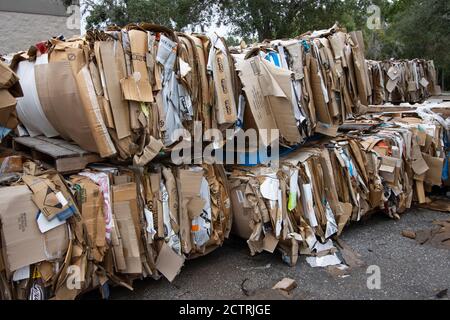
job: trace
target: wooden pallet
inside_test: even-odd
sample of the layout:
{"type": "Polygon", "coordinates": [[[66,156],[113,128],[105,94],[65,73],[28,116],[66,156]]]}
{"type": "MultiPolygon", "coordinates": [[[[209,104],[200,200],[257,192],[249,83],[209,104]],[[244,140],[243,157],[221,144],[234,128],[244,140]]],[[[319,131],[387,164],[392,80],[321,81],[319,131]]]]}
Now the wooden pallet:
{"type": "Polygon", "coordinates": [[[84,169],[90,163],[103,161],[97,154],[86,151],[76,145],[61,139],[48,138],[41,136],[38,137],[16,137],[13,141],[13,147],[15,151],[24,153],[30,155],[32,159],[41,161],[45,166],[54,168],[61,173],[74,173],[84,169]]]}

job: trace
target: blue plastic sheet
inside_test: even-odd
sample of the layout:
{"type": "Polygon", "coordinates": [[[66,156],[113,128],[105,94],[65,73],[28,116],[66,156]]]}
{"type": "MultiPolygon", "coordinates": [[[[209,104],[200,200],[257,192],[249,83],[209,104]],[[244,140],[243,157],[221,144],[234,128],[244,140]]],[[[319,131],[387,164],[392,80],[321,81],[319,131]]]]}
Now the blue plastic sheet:
{"type": "Polygon", "coordinates": [[[450,152],[448,152],[445,159],[444,164],[442,175],[442,179],[443,181],[447,181],[449,178],[449,164],[450,152]]]}
{"type": "Polygon", "coordinates": [[[268,52],[265,58],[265,60],[272,62],[275,66],[280,67],[281,67],[281,62],[280,55],[278,53],[271,51],[269,52],[268,52]]]}
{"type": "Polygon", "coordinates": [[[11,131],[11,129],[10,129],[0,126],[0,143],[11,131]]]}

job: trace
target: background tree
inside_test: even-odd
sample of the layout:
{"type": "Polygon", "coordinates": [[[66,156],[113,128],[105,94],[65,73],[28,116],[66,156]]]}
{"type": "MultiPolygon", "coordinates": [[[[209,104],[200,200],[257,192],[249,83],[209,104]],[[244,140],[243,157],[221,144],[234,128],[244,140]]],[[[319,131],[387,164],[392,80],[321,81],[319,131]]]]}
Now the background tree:
{"type": "Polygon", "coordinates": [[[213,15],[210,9],[202,7],[203,1],[199,0],[84,0],[83,12],[87,14],[86,22],[87,22],[86,28],[99,27],[115,24],[121,26],[131,23],[147,22],[151,22],[180,30],[193,23],[197,23],[206,22],[213,15]]]}
{"type": "Polygon", "coordinates": [[[436,0],[281,0],[84,0],[85,8],[89,13],[87,20],[87,27],[98,27],[110,24],[125,25],[132,22],[152,22],[178,29],[201,31],[196,26],[207,32],[206,27],[216,22],[230,27],[229,41],[235,45],[242,37],[247,43],[264,40],[297,36],[307,31],[328,28],[338,21],[350,31],[362,29],[366,43],[366,56],[371,59],[381,60],[391,58],[425,58],[435,60],[436,65],[445,78],[447,84],[450,84],[450,56],[448,52],[450,40],[450,1],[436,0]],[[383,28],[378,30],[367,29],[368,8],[372,3],[380,6],[383,28]]]}
{"type": "Polygon", "coordinates": [[[326,1],[322,0],[221,0],[217,1],[213,1],[217,6],[221,22],[233,26],[233,34],[241,36],[256,36],[260,40],[289,37],[297,35],[309,30],[321,29],[332,26],[338,20],[352,30],[363,21],[363,13],[369,1],[365,0],[351,0],[347,1],[335,0],[330,0],[326,1]]]}
{"type": "Polygon", "coordinates": [[[435,65],[441,70],[441,81],[443,78],[447,89],[450,88],[450,56],[449,52],[450,46],[450,2],[439,0],[411,0],[407,1],[400,1],[400,7],[392,16],[391,23],[386,31],[386,40],[383,46],[383,57],[397,56],[401,58],[413,58],[418,57],[435,60],[435,65]]]}

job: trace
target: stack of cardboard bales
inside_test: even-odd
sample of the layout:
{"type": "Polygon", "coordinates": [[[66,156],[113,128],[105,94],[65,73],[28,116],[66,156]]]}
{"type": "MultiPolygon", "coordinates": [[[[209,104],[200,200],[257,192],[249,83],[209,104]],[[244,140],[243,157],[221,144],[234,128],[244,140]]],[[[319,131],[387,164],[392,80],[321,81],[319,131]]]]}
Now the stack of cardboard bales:
{"type": "MultiPolygon", "coordinates": [[[[87,170],[64,177],[52,171],[43,171],[37,163],[13,156],[3,157],[0,172],[0,219],[1,223],[0,290],[2,299],[72,299],[93,288],[100,288],[103,295],[108,296],[108,282],[131,288],[133,280],[146,277],[174,279],[187,259],[203,256],[224,243],[234,223],[235,233],[247,240],[252,253],[280,249],[286,262],[294,266],[300,253],[308,254],[312,265],[322,265],[337,259],[331,237],[340,234],[347,224],[380,209],[395,219],[415,202],[427,201],[425,192],[441,182],[442,164],[445,156],[442,139],[447,126],[443,120],[426,110],[420,112],[421,118],[388,119],[388,124],[365,134],[338,135],[338,128],[346,120],[363,113],[374,98],[373,71],[365,61],[361,33],[349,33],[338,27],[303,35],[297,39],[270,42],[231,52],[221,37],[179,33],[151,23],[99,31],[90,31],[83,37],[65,41],[55,39],[14,56],[10,62],[12,70],[0,64],[0,125],[13,129],[18,123],[8,122],[16,116],[31,136],[61,137],[113,161],[92,165],[87,170]],[[264,133],[263,129],[279,129],[281,145],[297,146],[319,132],[326,141],[299,149],[282,159],[280,167],[233,167],[228,178],[222,165],[175,165],[167,160],[154,160],[161,150],[170,151],[209,129],[256,129],[264,145],[268,146],[277,139],[264,133]],[[133,159],[133,166],[117,161],[133,159]],[[19,97],[16,111],[13,97],[19,97]],[[24,94],[17,85],[19,76],[24,94]]],[[[364,116],[360,121],[380,125],[386,118],[364,116]]],[[[215,140],[214,148],[220,149],[224,144],[215,140]]]]}
{"type": "Polygon", "coordinates": [[[22,88],[21,88],[17,74],[12,71],[7,65],[0,60],[0,124],[2,128],[0,134],[0,138],[2,138],[18,125],[18,120],[15,111],[16,104],[17,102],[15,98],[23,96],[22,88]]]}
{"type": "Polygon", "coordinates": [[[369,103],[375,105],[381,105],[387,103],[420,103],[431,96],[440,94],[441,90],[437,82],[437,73],[433,61],[429,61],[421,59],[405,60],[396,60],[392,59],[387,61],[376,61],[368,60],[366,61],[369,71],[369,77],[372,89],[372,94],[369,103]]]}
{"type": "Polygon", "coordinates": [[[162,149],[168,150],[197,129],[193,121],[201,121],[200,132],[213,128],[224,130],[233,126],[237,118],[234,88],[237,82],[233,61],[223,40],[216,36],[211,38],[200,35],[185,35],[157,25],[144,24],[106,31],[91,31],[84,37],[65,41],[55,39],[14,56],[9,64],[18,74],[2,63],[2,93],[20,81],[24,92],[15,110],[16,99],[2,97],[1,101],[9,114],[16,115],[31,136],[60,137],[76,143],[86,150],[99,153],[102,157],[117,160],[134,160],[135,167],[102,164],[71,176],[62,177],[54,173],[41,172],[35,162],[16,165],[16,156],[2,158],[0,191],[2,202],[1,220],[2,252],[0,267],[2,299],[71,299],[92,288],[100,287],[105,295],[108,281],[130,288],[134,279],[152,276],[155,280],[163,275],[172,282],[186,260],[202,256],[221,246],[230,233],[232,213],[224,167],[217,165],[175,166],[168,161],[156,164],[150,162],[162,149]],[[24,210],[15,210],[14,201],[23,201],[28,216],[20,218],[24,210]],[[43,215],[42,202],[52,207],[54,215],[43,215]],[[18,232],[27,227],[32,237],[18,232]],[[60,246],[49,251],[47,246],[55,243],[60,246]],[[186,129],[180,136],[173,135],[178,129],[186,129]],[[36,255],[28,254],[35,249],[36,255]]]}
{"type": "MultiPolygon", "coordinates": [[[[448,139],[448,125],[440,116],[429,111],[418,111],[420,116],[392,118],[381,116],[366,116],[357,123],[370,124],[373,128],[366,132],[355,131],[309,147],[303,147],[280,159],[280,167],[236,167],[229,178],[234,217],[234,232],[247,240],[252,255],[264,251],[272,252],[278,247],[282,252],[284,261],[294,266],[299,254],[306,254],[317,260],[322,250],[333,248],[331,240],[340,234],[350,221],[359,221],[366,215],[380,211],[396,219],[415,203],[423,204],[427,202],[426,192],[431,192],[433,186],[440,187],[445,179],[446,147],[445,143],[448,139]]],[[[318,260],[311,265],[320,265],[318,260]]],[[[341,262],[334,257],[330,260],[341,262]]]]}
{"type": "MultiPolygon", "coordinates": [[[[296,39],[286,40],[276,40],[269,43],[258,44],[242,50],[235,49],[236,68],[242,83],[245,100],[239,107],[239,114],[243,116],[244,128],[267,129],[280,129],[280,141],[286,145],[297,145],[317,132],[329,136],[336,136],[338,127],[348,118],[365,110],[363,106],[367,106],[371,92],[368,70],[364,59],[364,44],[360,32],[349,33],[336,25],[329,29],[303,35],[296,39]]],[[[267,139],[262,135],[265,144],[267,139]]]]}
{"type": "MultiPolygon", "coordinates": [[[[306,34],[296,39],[259,44],[231,54],[223,39],[215,35],[209,38],[202,35],[178,33],[166,28],[150,24],[141,24],[101,31],[89,31],[84,37],[63,41],[54,38],[45,46],[38,46],[29,52],[15,55],[10,66],[17,71],[26,95],[18,101],[17,114],[31,135],[60,136],[67,140],[72,140],[88,151],[97,152],[104,158],[133,159],[137,165],[146,165],[163,149],[170,151],[182,140],[189,141],[191,135],[204,133],[207,129],[219,129],[222,133],[228,128],[279,129],[283,145],[299,145],[316,132],[335,137],[338,128],[346,119],[364,111],[372,93],[361,32],[348,33],[337,25],[327,30],[306,34]]],[[[262,134],[261,139],[266,146],[275,139],[262,134]]]]}
{"type": "MultiPolygon", "coordinates": [[[[277,247],[283,254],[283,260],[294,266],[300,253],[307,254],[311,265],[317,266],[343,262],[336,256],[332,240],[351,221],[358,221],[365,215],[381,210],[393,218],[397,218],[415,202],[422,203],[427,202],[426,193],[433,186],[441,186],[446,153],[444,141],[447,137],[447,123],[427,108],[422,108],[418,118],[392,119],[388,117],[368,118],[352,124],[369,124],[368,128],[377,127],[384,121],[390,122],[364,135],[359,132],[339,136],[338,129],[345,121],[363,115],[371,103],[399,102],[406,101],[417,102],[422,101],[437,89],[436,72],[432,61],[421,60],[380,62],[366,61],[364,57],[364,43],[361,32],[347,33],[336,25],[331,29],[307,33],[293,40],[277,40],[244,48],[233,49],[237,69],[242,83],[245,100],[249,107],[245,109],[244,128],[279,129],[281,145],[294,146],[306,141],[306,145],[282,158],[277,166],[236,166],[229,177],[234,215],[234,233],[247,240],[252,255],[264,251],[273,252],[277,247]],[[305,139],[319,133],[328,137],[311,144],[305,139]]],[[[264,135],[262,139],[271,143],[264,135]]]]}

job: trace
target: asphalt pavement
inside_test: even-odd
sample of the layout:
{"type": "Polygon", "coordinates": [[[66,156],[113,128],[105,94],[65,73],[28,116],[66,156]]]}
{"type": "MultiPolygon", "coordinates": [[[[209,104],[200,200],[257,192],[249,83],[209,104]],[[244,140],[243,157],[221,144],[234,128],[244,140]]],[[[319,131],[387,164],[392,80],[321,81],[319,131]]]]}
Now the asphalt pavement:
{"type": "MultiPolygon", "coordinates": [[[[300,256],[298,264],[294,267],[290,267],[282,262],[280,253],[264,253],[251,257],[246,242],[240,239],[231,237],[223,246],[207,256],[187,262],[178,276],[172,284],[163,278],[158,281],[148,279],[134,282],[134,292],[121,287],[111,288],[111,299],[140,299],[149,300],[164,299],[168,300],[179,299],[205,300],[210,299],[272,299],[285,298],[270,288],[285,277],[295,279],[298,286],[288,299],[355,299],[359,300],[400,299],[449,299],[445,291],[450,289],[450,250],[440,249],[418,243],[401,235],[402,230],[418,230],[432,228],[432,221],[450,218],[450,214],[421,209],[413,209],[402,216],[400,221],[394,221],[381,214],[375,215],[366,221],[353,224],[346,229],[341,237],[361,258],[365,265],[361,267],[350,270],[348,276],[342,278],[332,274],[323,268],[312,268],[307,264],[304,256],[300,256]],[[380,289],[369,289],[367,285],[368,279],[373,273],[367,274],[369,266],[378,266],[380,273],[380,289]]],[[[93,292],[90,297],[95,297],[93,292]]]]}

